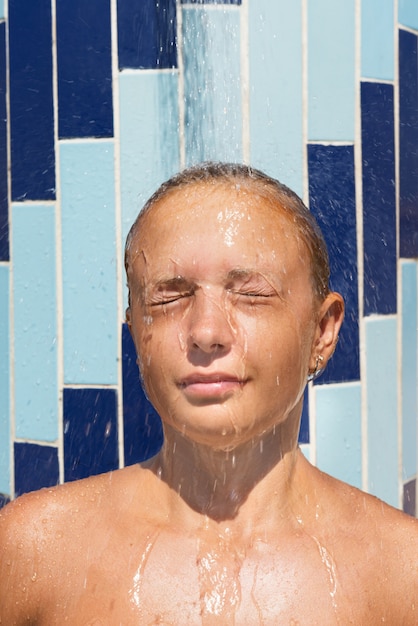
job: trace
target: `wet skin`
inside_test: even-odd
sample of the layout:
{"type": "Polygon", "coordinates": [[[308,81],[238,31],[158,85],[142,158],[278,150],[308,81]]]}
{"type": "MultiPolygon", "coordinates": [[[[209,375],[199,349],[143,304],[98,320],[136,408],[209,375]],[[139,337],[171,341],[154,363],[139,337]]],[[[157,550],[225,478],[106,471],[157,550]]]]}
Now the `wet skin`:
{"type": "Polygon", "coordinates": [[[19,498],[0,515],[0,623],[53,625],[215,624],[219,625],[336,624],[417,624],[415,607],[418,553],[418,522],[381,502],[321,473],[306,461],[296,445],[306,374],[314,369],[317,355],[322,354],[325,364],[333,352],[342,317],[342,298],[332,293],[321,303],[314,297],[308,255],[288,218],[249,185],[216,184],[188,187],[165,198],[145,218],[129,252],[128,276],[132,302],[126,316],[137,348],[141,372],[148,394],[164,420],[165,440],[162,451],[147,463],[19,498]]]}

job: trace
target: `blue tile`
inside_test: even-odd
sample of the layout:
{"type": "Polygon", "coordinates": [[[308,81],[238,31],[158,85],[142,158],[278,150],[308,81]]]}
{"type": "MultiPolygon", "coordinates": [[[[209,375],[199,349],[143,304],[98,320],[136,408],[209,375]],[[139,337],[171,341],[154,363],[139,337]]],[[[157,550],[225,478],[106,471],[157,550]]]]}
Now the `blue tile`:
{"type": "Polygon", "coordinates": [[[396,206],[395,170],[394,117],[394,103],[393,86],[388,84],[362,82],[361,87],[362,164],[363,208],[364,270],[364,315],[370,315],[374,313],[383,314],[395,313],[397,306],[397,262],[396,237],[397,229],[396,206]]]}
{"type": "Polygon", "coordinates": [[[366,355],[367,434],[368,454],[368,491],[396,507],[400,506],[399,495],[398,421],[397,416],[397,321],[394,317],[367,318],[365,323],[366,355]]]}
{"type": "Polygon", "coordinates": [[[302,412],[300,429],[299,434],[299,444],[308,444],[310,441],[310,435],[309,412],[309,396],[308,387],[306,387],[304,395],[303,408],[302,412]]]}
{"type": "Polygon", "coordinates": [[[130,465],[144,460],[153,456],[160,449],[163,439],[161,420],[152,405],[146,398],[140,382],[138,367],[136,361],[136,351],[127,325],[125,323],[122,327],[122,360],[123,394],[124,438],[124,455],[125,465],[130,465]]]}
{"type": "Polygon", "coordinates": [[[14,400],[17,437],[54,442],[58,436],[57,327],[56,294],[55,206],[51,205],[33,204],[12,204],[13,236],[12,240],[14,257],[13,261],[14,329],[14,400]]]}
{"type": "Polygon", "coordinates": [[[310,208],[315,216],[323,232],[329,250],[331,273],[331,288],[343,295],[346,306],[345,318],[336,350],[323,375],[318,379],[317,383],[353,381],[360,379],[359,356],[359,319],[358,302],[356,220],[354,165],[354,146],[329,146],[314,144],[308,146],[308,160],[310,208]]]}
{"type": "Polygon", "coordinates": [[[374,78],[384,80],[394,80],[394,0],[362,0],[361,5],[361,75],[365,78],[374,78]]]}
{"type": "Polygon", "coordinates": [[[299,194],[303,195],[303,177],[304,159],[303,148],[302,75],[294,69],[302,66],[302,26],[301,3],[284,0],[258,0],[257,4],[249,2],[249,16],[248,21],[249,39],[250,105],[250,163],[279,179],[299,194]]]}
{"type": "Polygon", "coordinates": [[[418,3],[414,0],[399,0],[398,11],[398,19],[399,23],[403,25],[413,29],[418,30],[418,3]]]}
{"type": "Polygon", "coordinates": [[[64,321],[64,383],[69,384],[117,384],[117,349],[118,339],[116,258],[114,198],[114,147],[112,141],[82,141],[60,142],[61,205],[62,209],[62,254],[64,321]]]}
{"type": "Polygon", "coordinates": [[[11,434],[10,427],[10,393],[9,389],[10,381],[10,356],[9,343],[10,339],[9,306],[9,268],[6,266],[0,266],[0,493],[10,493],[10,438],[11,434]]]}
{"type": "Polygon", "coordinates": [[[8,204],[8,166],[7,143],[7,105],[6,103],[7,91],[6,46],[5,35],[5,22],[0,23],[0,261],[9,261],[9,227],[8,204]]]}
{"type": "Polygon", "coordinates": [[[71,0],[57,0],[56,9],[58,92],[58,133],[60,138],[91,137],[111,137],[113,133],[112,78],[111,43],[110,0],[71,0]]]}
{"type": "Polygon", "coordinates": [[[190,165],[194,163],[209,160],[242,161],[242,122],[240,48],[240,15],[238,11],[226,10],[217,10],[194,7],[183,8],[183,44],[186,164],[190,165]]]}
{"type": "Polygon", "coordinates": [[[0,19],[5,17],[4,9],[4,0],[0,0],[0,19]]]}
{"type": "Polygon", "coordinates": [[[10,502],[10,496],[6,494],[0,493],[0,509],[10,502]]]}
{"type": "Polygon", "coordinates": [[[18,496],[24,493],[37,490],[46,487],[53,487],[59,483],[59,473],[58,452],[57,448],[50,446],[46,446],[30,443],[14,443],[14,450],[15,482],[15,495],[18,496]]]}
{"type": "Polygon", "coordinates": [[[55,198],[55,172],[54,125],[52,75],[52,39],[51,0],[39,0],[35,2],[25,2],[24,6],[17,0],[9,0],[8,8],[9,22],[10,88],[10,122],[11,144],[12,200],[50,200],[55,198]]]}
{"type": "Polygon", "coordinates": [[[308,138],[312,141],[354,141],[355,101],[355,0],[309,0],[308,5],[308,138]]]}
{"type": "Polygon", "coordinates": [[[117,469],[119,465],[117,423],[117,396],[115,390],[107,388],[64,388],[63,402],[64,458],[64,478],[65,482],[79,479],[117,469]]]}
{"type": "Polygon", "coordinates": [[[348,384],[317,386],[315,391],[316,405],[316,463],[320,469],[360,489],[362,485],[362,438],[361,415],[361,383],[350,383],[348,384]]]}
{"type": "Polygon", "coordinates": [[[400,29],[399,34],[399,163],[400,189],[400,256],[405,257],[418,257],[418,252],[418,150],[418,57],[417,53],[418,45],[418,36],[400,29]]]}
{"type": "Polygon", "coordinates": [[[178,77],[176,73],[158,72],[126,72],[120,73],[119,83],[120,105],[120,169],[122,212],[122,230],[123,244],[129,230],[139,211],[148,198],[162,182],[180,169],[179,135],[178,130],[178,77]]]}
{"type": "Polygon", "coordinates": [[[401,263],[402,281],[402,321],[402,364],[401,368],[402,376],[401,388],[402,392],[402,444],[403,450],[402,463],[404,479],[409,480],[417,473],[417,430],[418,400],[417,396],[418,362],[417,348],[418,342],[417,320],[418,316],[418,295],[417,291],[418,283],[417,261],[413,261],[405,261],[401,263]]]}
{"type": "Polygon", "coordinates": [[[176,0],[117,0],[118,28],[118,44],[119,68],[163,69],[177,67],[177,50],[176,43],[177,39],[176,0]]]}

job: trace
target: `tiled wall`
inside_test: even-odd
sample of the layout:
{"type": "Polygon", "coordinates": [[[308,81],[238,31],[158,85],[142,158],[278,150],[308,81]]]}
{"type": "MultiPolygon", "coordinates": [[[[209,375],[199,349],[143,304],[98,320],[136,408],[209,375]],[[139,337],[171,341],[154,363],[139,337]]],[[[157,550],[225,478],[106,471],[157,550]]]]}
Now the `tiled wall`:
{"type": "Polygon", "coordinates": [[[418,3],[414,0],[251,0],[176,2],[172,0],[0,0],[0,181],[0,491],[5,497],[132,463],[153,453],[161,443],[161,429],[154,412],[140,393],[132,343],[123,322],[126,293],[122,265],[124,237],[143,202],[159,183],[184,165],[207,159],[246,160],[278,177],[304,197],[322,225],[330,250],[334,287],[346,297],[347,314],[338,349],[326,373],[307,394],[301,438],[305,452],[319,467],[413,513],[417,457],[418,70],[418,3]]]}

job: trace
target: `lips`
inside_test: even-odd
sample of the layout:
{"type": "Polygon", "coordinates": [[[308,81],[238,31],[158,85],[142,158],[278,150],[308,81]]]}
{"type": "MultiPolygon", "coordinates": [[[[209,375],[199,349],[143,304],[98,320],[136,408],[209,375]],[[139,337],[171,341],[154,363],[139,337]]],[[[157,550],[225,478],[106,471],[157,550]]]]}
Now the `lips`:
{"type": "Polygon", "coordinates": [[[205,398],[222,396],[233,391],[241,389],[247,381],[227,373],[217,373],[207,374],[196,373],[189,376],[180,381],[179,386],[186,395],[205,398]]]}

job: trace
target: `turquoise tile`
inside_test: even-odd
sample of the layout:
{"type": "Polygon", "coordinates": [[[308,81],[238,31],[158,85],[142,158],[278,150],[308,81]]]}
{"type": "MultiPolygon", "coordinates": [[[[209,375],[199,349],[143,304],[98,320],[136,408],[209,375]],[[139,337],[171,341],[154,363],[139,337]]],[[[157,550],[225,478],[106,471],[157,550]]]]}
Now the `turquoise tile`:
{"type": "Polygon", "coordinates": [[[127,71],[120,73],[119,79],[120,107],[120,169],[122,212],[122,229],[123,245],[130,227],[144,203],[160,184],[180,168],[178,129],[178,76],[176,72],[133,72],[127,71]]]}
{"type": "Polygon", "coordinates": [[[56,288],[55,211],[55,205],[27,204],[12,204],[13,295],[14,325],[14,394],[16,438],[25,438],[44,441],[56,441],[58,434],[57,336],[56,288]]]}
{"type": "Polygon", "coordinates": [[[418,4],[416,0],[399,0],[398,11],[398,20],[401,25],[412,28],[418,30],[418,4]]]}
{"type": "Polygon", "coordinates": [[[303,147],[302,76],[301,72],[302,60],[301,3],[284,0],[249,2],[249,73],[250,95],[250,162],[283,182],[296,191],[299,195],[303,195],[303,147]]]}
{"type": "Polygon", "coordinates": [[[308,7],[308,140],[354,141],[355,93],[355,19],[354,0],[310,0],[308,7]]]}
{"type": "Polygon", "coordinates": [[[417,469],[417,417],[418,413],[417,398],[417,382],[418,378],[417,363],[417,347],[418,343],[417,322],[418,317],[417,304],[417,261],[401,261],[402,279],[402,382],[402,435],[403,449],[402,464],[404,480],[410,480],[416,475],[417,469]]]}
{"type": "Polygon", "coordinates": [[[399,506],[398,481],[398,465],[397,378],[397,321],[395,317],[376,317],[365,319],[366,356],[367,429],[368,433],[368,490],[375,495],[394,506],[399,506]]]}
{"type": "Polygon", "coordinates": [[[117,348],[118,344],[116,271],[118,259],[115,238],[114,147],[112,141],[64,141],[59,145],[62,210],[62,255],[64,347],[64,383],[69,384],[115,384],[117,380],[117,348]]]}
{"type": "Polygon", "coordinates": [[[318,386],[315,391],[316,403],[316,463],[319,468],[335,477],[359,488],[362,486],[362,459],[361,452],[362,448],[361,425],[361,383],[348,383],[350,384],[328,385],[318,386]]]}
{"type": "Polygon", "coordinates": [[[185,148],[187,165],[207,160],[242,161],[242,126],[240,60],[240,12],[235,8],[214,9],[199,6],[184,8],[182,13],[185,118],[185,148]]]}
{"type": "Polygon", "coordinates": [[[7,494],[11,494],[10,483],[10,394],[9,388],[10,380],[9,335],[10,330],[9,317],[9,267],[6,265],[0,265],[0,493],[7,494]]]}
{"type": "Polygon", "coordinates": [[[362,0],[361,5],[361,74],[363,78],[373,78],[387,80],[394,80],[394,0],[362,0]]]}

